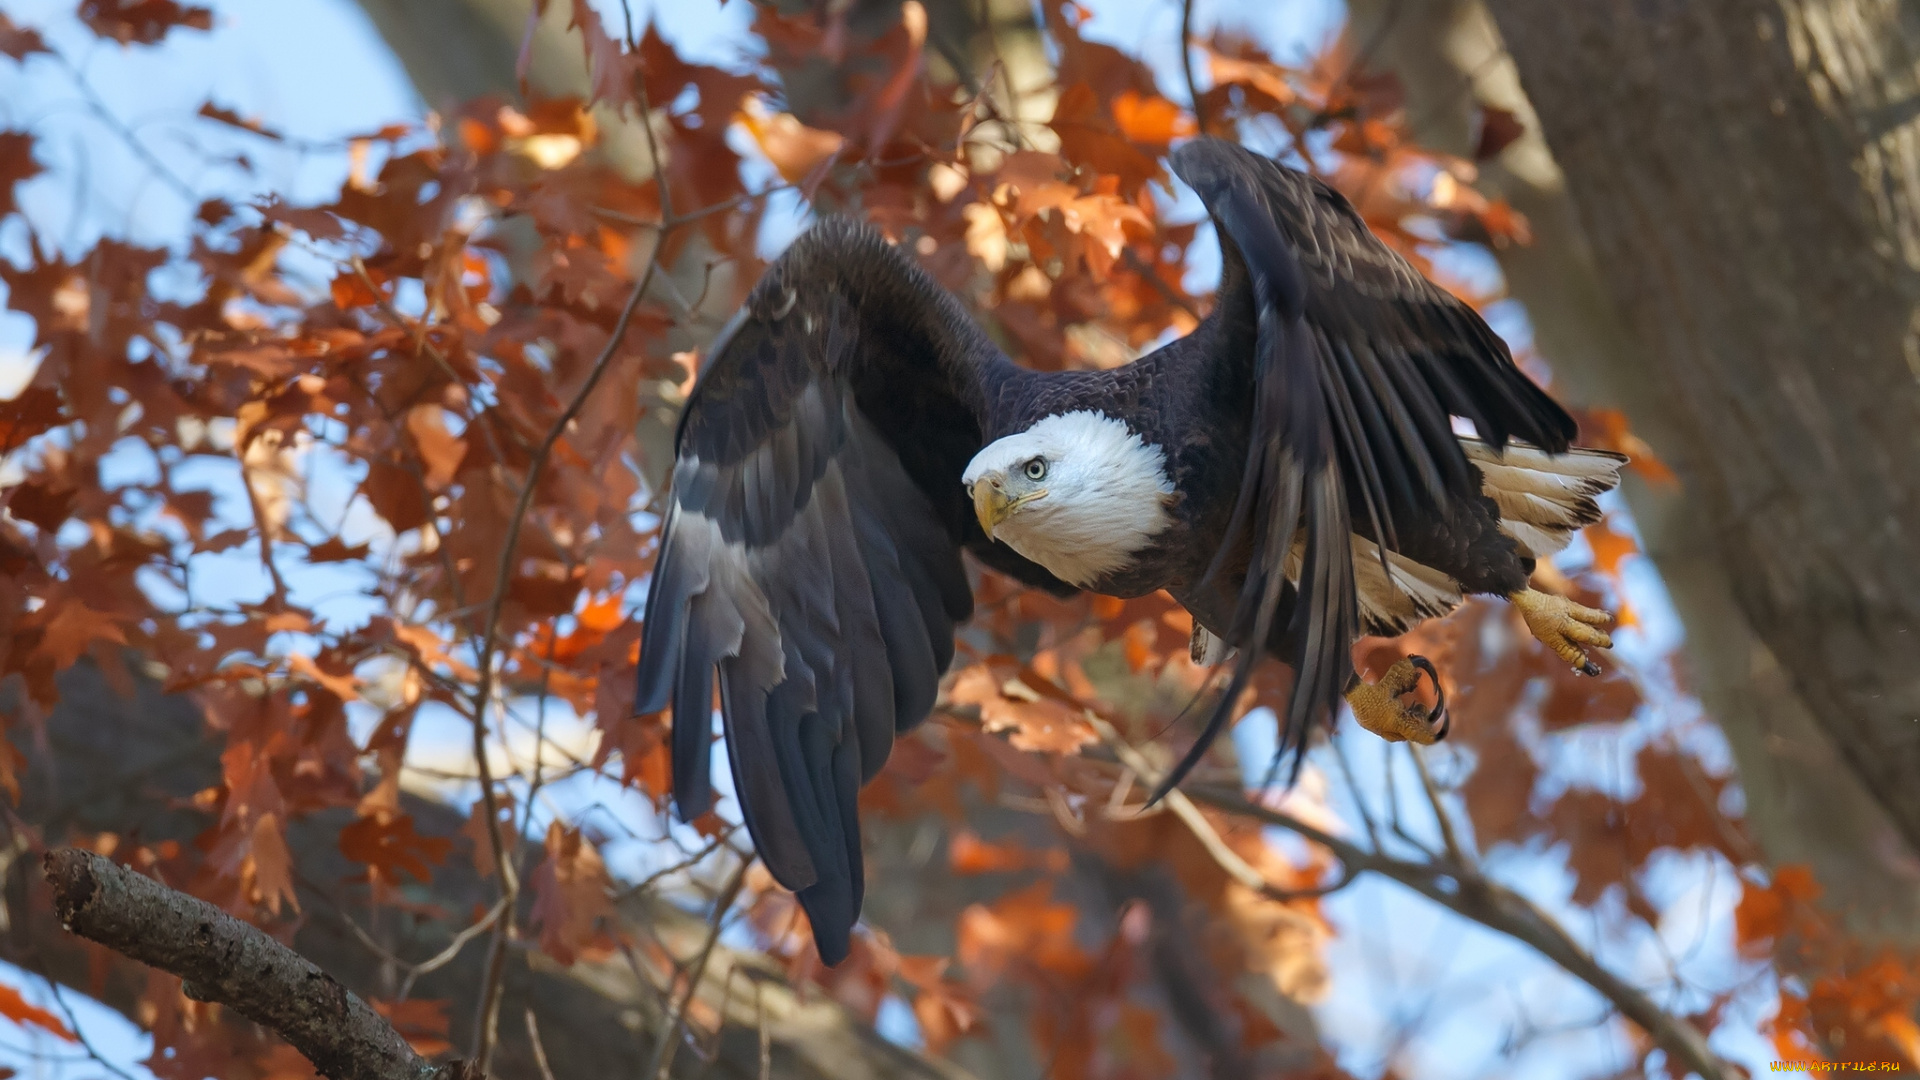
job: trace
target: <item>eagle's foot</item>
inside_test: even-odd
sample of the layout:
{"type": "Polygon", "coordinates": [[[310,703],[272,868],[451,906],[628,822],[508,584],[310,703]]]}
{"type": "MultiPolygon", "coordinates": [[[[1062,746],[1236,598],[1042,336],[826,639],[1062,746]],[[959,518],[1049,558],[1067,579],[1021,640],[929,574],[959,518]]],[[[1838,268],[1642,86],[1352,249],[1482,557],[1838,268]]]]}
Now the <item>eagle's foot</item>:
{"type": "Polygon", "coordinates": [[[1408,656],[1395,662],[1377,682],[1360,684],[1346,693],[1346,699],[1362,727],[1390,742],[1410,742],[1422,745],[1430,745],[1446,737],[1450,722],[1443,691],[1432,663],[1422,656],[1408,656]],[[1415,689],[1423,672],[1433,680],[1439,700],[1430,713],[1419,706],[1405,704],[1400,698],[1415,689]]]}
{"type": "Polygon", "coordinates": [[[1586,607],[1561,596],[1526,589],[1508,596],[1509,601],[1521,612],[1531,633],[1580,674],[1597,677],[1602,671],[1582,647],[1612,648],[1610,634],[1601,628],[1613,622],[1613,616],[1605,611],[1586,607]]]}

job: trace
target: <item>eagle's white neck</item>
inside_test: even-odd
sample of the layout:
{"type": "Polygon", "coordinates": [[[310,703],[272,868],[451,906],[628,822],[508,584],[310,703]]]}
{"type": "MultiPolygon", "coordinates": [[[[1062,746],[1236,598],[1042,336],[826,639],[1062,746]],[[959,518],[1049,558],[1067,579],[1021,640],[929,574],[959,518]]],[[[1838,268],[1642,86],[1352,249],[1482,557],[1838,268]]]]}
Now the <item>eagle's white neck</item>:
{"type": "Polygon", "coordinates": [[[999,439],[979,451],[962,475],[969,486],[991,475],[1003,481],[1012,495],[1043,488],[1047,494],[1021,507],[997,528],[996,537],[1061,580],[1083,587],[1123,570],[1172,522],[1168,508],[1175,489],[1166,472],[1166,455],[1160,447],[1148,444],[1122,421],[1097,412],[1081,411],[1046,417],[1024,432],[999,439]],[[1045,479],[1029,481],[1024,470],[1035,457],[1047,461],[1045,479]]]}

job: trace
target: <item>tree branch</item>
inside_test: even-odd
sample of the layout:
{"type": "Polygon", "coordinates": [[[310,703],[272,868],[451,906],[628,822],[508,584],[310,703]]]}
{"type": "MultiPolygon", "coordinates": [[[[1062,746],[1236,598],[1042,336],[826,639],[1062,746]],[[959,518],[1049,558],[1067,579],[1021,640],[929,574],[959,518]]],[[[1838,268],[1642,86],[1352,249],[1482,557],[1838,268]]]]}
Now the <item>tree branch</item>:
{"type": "Polygon", "coordinates": [[[1217,785],[1193,785],[1184,789],[1192,800],[1284,828],[1331,850],[1353,873],[1378,873],[1477,923],[1525,943],[1597,991],[1624,1015],[1640,1026],[1677,1061],[1706,1080],[1729,1080],[1731,1075],[1696,1028],[1664,1010],[1647,995],[1603,967],[1549,915],[1520,894],[1470,868],[1442,862],[1411,862],[1365,849],[1330,834],[1290,814],[1254,803],[1233,789],[1217,785]]]}
{"type": "Polygon", "coordinates": [[[1192,24],[1194,0],[1183,0],[1181,7],[1181,21],[1180,30],[1182,69],[1195,119],[1195,132],[1202,136],[1208,135],[1208,127],[1200,94],[1194,74],[1192,59],[1192,24]]]}
{"type": "Polygon", "coordinates": [[[464,1062],[435,1065],[418,1055],[384,1018],[324,971],[259,930],[205,902],[169,888],[90,852],[62,847],[46,854],[42,869],[54,893],[56,913],[66,930],[179,977],[189,998],[222,1004],[275,1032],[331,1080],[477,1080],[482,1074],[464,1062]]]}

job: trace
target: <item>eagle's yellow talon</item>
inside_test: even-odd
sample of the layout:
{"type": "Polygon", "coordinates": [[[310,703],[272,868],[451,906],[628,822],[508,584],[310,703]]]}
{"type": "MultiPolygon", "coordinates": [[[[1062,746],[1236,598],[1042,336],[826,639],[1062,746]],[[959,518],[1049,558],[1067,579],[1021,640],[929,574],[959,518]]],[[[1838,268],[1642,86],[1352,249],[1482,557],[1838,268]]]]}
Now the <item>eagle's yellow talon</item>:
{"type": "Polygon", "coordinates": [[[1510,595],[1508,599],[1521,613],[1531,633],[1579,673],[1591,676],[1600,674],[1600,669],[1581,646],[1611,649],[1613,641],[1603,628],[1614,620],[1610,613],[1578,604],[1564,597],[1527,589],[1510,595]]]}
{"type": "Polygon", "coordinates": [[[1447,727],[1444,698],[1431,713],[1400,701],[1401,696],[1416,688],[1422,669],[1432,673],[1432,666],[1419,657],[1400,658],[1376,683],[1363,683],[1346,694],[1346,699],[1362,727],[1390,742],[1410,741],[1422,745],[1430,745],[1445,737],[1447,727]]]}

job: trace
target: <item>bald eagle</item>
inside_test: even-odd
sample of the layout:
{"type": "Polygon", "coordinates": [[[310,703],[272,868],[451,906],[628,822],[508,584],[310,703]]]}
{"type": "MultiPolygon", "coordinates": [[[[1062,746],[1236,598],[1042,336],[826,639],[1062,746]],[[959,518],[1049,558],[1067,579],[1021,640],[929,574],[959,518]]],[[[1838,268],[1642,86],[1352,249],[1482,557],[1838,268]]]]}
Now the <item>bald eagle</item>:
{"type": "Polygon", "coordinates": [[[1217,227],[1224,265],[1215,308],[1191,334],[1118,369],[1041,373],[1017,367],[930,277],[869,227],[827,219],[802,236],[769,270],[713,347],[681,418],[660,550],[646,602],[636,712],[673,707],[673,797],[683,820],[711,807],[710,724],[716,678],[735,791],[755,847],[776,880],[799,895],[825,963],[845,957],[864,888],[856,793],[887,761],[894,739],[929,714],[973,599],[960,551],[1034,588],[1135,597],[1164,588],[1194,616],[1196,657],[1211,663],[1237,651],[1224,692],[1162,793],[1201,759],[1263,655],[1288,663],[1295,676],[1280,727],[1282,752],[1292,752],[1347,699],[1362,725],[1390,739],[1429,743],[1445,733],[1445,713],[1401,701],[1431,664],[1411,657],[1370,685],[1356,678],[1350,648],[1361,634],[1396,635],[1480,592],[1513,600],[1535,634],[1575,668],[1597,672],[1583,647],[1610,647],[1604,614],[1528,588],[1534,564],[1600,515],[1594,497],[1618,484],[1622,456],[1572,447],[1573,419],[1520,371],[1485,321],[1373,236],[1348,200],[1319,180],[1229,143],[1198,138],[1171,154],[1172,170],[1198,193],[1217,227]],[[1477,438],[1457,435],[1452,418],[1470,420],[1477,438]]]}

